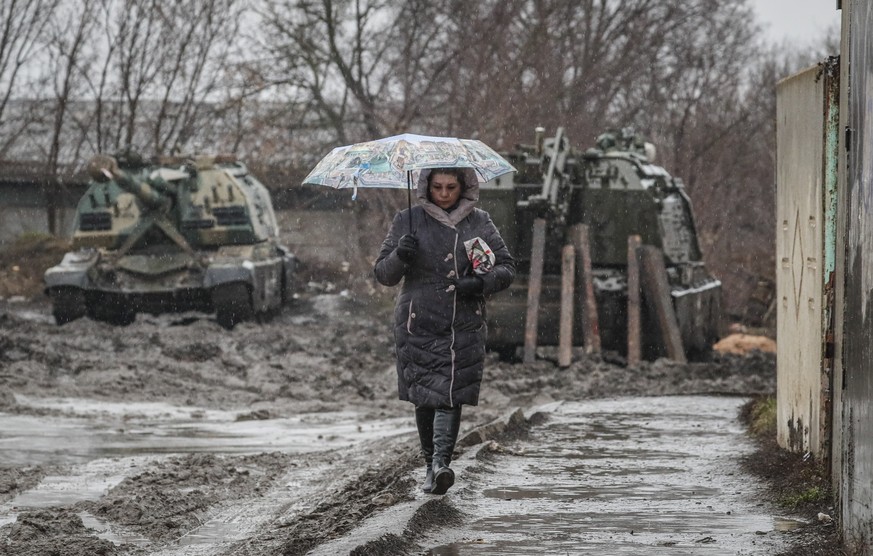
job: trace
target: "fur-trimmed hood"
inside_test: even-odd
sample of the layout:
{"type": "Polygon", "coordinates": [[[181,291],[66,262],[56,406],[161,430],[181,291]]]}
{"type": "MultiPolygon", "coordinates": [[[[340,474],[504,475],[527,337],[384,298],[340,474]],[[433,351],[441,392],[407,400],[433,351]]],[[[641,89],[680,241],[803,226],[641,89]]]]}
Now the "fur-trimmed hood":
{"type": "Polygon", "coordinates": [[[472,168],[458,168],[464,172],[465,186],[457,207],[449,213],[428,200],[427,181],[429,176],[433,169],[424,169],[419,172],[416,187],[416,194],[418,202],[430,216],[448,227],[453,228],[462,220],[472,212],[479,198],[479,180],[477,172],[472,168]]]}

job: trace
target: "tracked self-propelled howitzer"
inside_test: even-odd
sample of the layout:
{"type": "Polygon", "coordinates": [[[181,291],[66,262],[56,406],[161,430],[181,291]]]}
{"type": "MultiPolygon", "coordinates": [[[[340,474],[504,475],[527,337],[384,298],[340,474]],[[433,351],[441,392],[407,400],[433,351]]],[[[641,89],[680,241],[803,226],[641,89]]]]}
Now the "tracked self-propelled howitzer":
{"type": "Polygon", "coordinates": [[[195,310],[215,314],[220,325],[230,329],[239,322],[274,314],[293,296],[295,257],[279,243],[278,228],[269,193],[240,161],[227,157],[194,156],[162,159],[155,163],[147,163],[130,150],[115,157],[98,155],[89,162],[90,185],[77,207],[73,247],[60,264],[47,270],[44,277],[46,293],[52,298],[55,321],[60,325],[85,316],[121,326],[132,323],[138,312],[159,313],[195,310]]]}
{"type": "MultiPolygon", "coordinates": [[[[482,185],[479,205],[488,210],[518,262],[520,275],[510,289],[495,296],[488,304],[488,347],[508,356],[525,343],[525,327],[535,219],[545,219],[546,225],[536,345],[558,345],[561,309],[561,275],[562,247],[571,242],[570,231],[576,223],[587,225],[593,287],[602,349],[627,354],[628,333],[628,237],[639,236],[643,245],[652,246],[662,253],[668,287],[684,351],[690,359],[704,356],[719,337],[721,283],[708,273],[701,254],[691,204],[681,180],[653,163],[654,148],[630,130],[607,132],[598,137],[595,147],[584,151],[573,149],[559,127],[556,137],[546,138],[540,127],[535,145],[521,145],[505,156],[519,172],[482,185]]],[[[666,354],[663,335],[659,331],[657,317],[647,305],[642,305],[642,356],[651,359],[666,354]]],[[[581,346],[585,324],[582,310],[576,310],[573,323],[574,344],[581,346]]]]}

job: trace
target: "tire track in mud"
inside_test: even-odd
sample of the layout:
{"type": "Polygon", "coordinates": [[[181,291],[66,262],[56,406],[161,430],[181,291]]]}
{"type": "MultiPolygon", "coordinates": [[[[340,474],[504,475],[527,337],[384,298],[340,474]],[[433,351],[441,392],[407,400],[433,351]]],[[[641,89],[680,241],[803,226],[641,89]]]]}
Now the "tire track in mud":
{"type": "Polygon", "coordinates": [[[61,549],[66,556],[93,555],[97,543],[103,542],[100,554],[145,554],[167,556],[203,556],[293,553],[294,546],[315,545],[331,530],[343,530],[361,516],[397,501],[407,486],[393,488],[396,494],[386,494],[378,478],[361,480],[361,476],[380,476],[380,469],[397,469],[397,453],[409,450],[411,435],[369,440],[354,446],[302,454],[263,453],[244,456],[194,454],[183,456],[100,459],[69,467],[67,474],[46,477],[41,483],[1,507],[0,554],[42,554],[61,549]],[[30,529],[41,532],[38,539],[21,531],[30,529]]]}
{"type": "Polygon", "coordinates": [[[409,438],[368,441],[365,445],[318,454],[314,461],[310,461],[278,478],[272,488],[262,496],[237,498],[224,500],[213,509],[200,526],[194,528],[176,540],[172,546],[149,552],[152,556],[181,556],[258,555],[287,553],[285,532],[297,528],[297,537],[305,537],[300,522],[322,538],[330,529],[330,524],[318,522],[328,500],[340,494],[337,504],[350,505],[350,501],[341,494],[359,479],[359,475],[346,469],[367,469],[367,465],[376,459],[373,453],[392,452],[407,448],[409,438]],[[343,467],[337,467],[340,460],[343,467]]]}

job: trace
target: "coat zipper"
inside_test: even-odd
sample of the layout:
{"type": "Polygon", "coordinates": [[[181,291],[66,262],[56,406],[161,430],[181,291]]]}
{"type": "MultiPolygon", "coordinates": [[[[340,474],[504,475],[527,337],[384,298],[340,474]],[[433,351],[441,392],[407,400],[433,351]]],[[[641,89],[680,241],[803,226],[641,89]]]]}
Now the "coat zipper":
{"type": "MultiPolygon", "coordinates": [[[[453,389],[455,377],[455,352],[454,348],[455,338],[455,323],[457,304],[457,288],[453,288],[453,308],[451,324],[451,342],[450,346],[451,366],[451,376],[449,392],[449,406],[454,408],[453,399],[453,389]]],[[[459,235],[456,229],[456,234],[454,243],[453,254],[454,274],[456,280],[458,278],[457,249],[459,235]]]]}

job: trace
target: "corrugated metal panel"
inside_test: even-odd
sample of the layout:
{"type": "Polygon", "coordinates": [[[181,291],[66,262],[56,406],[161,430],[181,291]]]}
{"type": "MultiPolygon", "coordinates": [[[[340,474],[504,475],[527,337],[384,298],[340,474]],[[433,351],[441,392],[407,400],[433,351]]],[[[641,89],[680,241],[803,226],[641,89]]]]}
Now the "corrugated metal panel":
{"type": "Polygon", "coordinates": [[[814,453],[819,458],[825,457],[827,431],[822,430],[827,424],[823,417],[827,401],[822,389],[824,372],[822,341],[824,330],[824,313],[825,231],[827,220],[825,216],[825,158],[824,151],[826,128],[825,78],[821,67],[813,67],[781,81],[777,86],[777,295],[779,300],[777,326],[778,351],[777,356],[777,438],[780,445],[793,451],[814,453]]]}
{"type": "Polygon", "coordinates": [[[846,544],[854,553],[869,554],[873,543],[873,285],[873,7],[870,0],[853,0],[843,4],[844,13],[848,9],[848,36],[844,25],[843,59],[848,62],[848,87],[846,123],[848,128],[846,181],[846,196],[848,216],[846,220],[846,267],[843,321],[842,384],[842,465],[839,488],[842,528],[846,544]]]}

